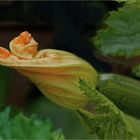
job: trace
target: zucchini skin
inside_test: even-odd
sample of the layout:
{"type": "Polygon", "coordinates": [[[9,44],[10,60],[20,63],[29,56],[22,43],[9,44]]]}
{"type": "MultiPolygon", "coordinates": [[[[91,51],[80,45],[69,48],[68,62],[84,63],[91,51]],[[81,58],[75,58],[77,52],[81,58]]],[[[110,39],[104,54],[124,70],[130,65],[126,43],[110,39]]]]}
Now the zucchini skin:
{"type": "Polygon", "coordinates": [[[115,74],[100,74],[98,79],[97,86],[97,90],[108,98],[119,108],[123,111],[130,115],[140,119],[140,82],[134,79],[119,75],[115,74]]]}

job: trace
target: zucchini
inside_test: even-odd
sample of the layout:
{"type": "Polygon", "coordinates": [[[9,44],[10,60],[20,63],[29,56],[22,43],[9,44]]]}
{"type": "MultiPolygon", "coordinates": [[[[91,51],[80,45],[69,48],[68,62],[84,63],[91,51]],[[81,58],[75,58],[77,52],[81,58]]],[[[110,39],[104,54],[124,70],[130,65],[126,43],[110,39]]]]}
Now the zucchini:
{"type": "Polygon", "coordinates": [[[131,78],[130,78],[123,76],[115,74],[100,74],[98,80],[97,86],[97,90],[108,98],[119,108],[123,111],[130,115],[140,119],[140,82],[131,78]]]}

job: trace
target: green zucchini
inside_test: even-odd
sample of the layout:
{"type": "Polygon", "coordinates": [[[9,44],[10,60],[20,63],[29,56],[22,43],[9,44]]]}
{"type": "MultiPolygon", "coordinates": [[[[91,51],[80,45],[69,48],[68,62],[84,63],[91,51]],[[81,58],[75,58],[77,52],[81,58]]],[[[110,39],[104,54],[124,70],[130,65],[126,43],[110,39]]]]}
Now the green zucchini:
{"type": "Polygon", "coordinates": [[[126,76],[122,76],[115,74],[100,74],[98,80],[97,86],[97,90],[108,98],[119,108],[123,111],[130,115],[140,119],[140,82],[131,78],[125,77],[126,76]]]}

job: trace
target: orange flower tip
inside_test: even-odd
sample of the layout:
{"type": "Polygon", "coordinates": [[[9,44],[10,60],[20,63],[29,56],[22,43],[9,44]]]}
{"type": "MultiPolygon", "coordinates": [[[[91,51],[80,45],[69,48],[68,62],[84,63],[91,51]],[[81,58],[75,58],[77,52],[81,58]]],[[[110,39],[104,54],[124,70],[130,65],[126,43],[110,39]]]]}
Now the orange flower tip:
{"type": "Polygon", "coordinates": [[[30,42],[32,38],[31,34],[26,31],[25,31],[21,33],[20,34],[17,38],[16,37],[15,44],[24,44],[25,45],[29,43],[30,42]]]}
{"type": "Polygon", "coordinates": [[[31,35],[31,34],[26,31],[25,31],[21,33],[20,34],[17,38],[16,36],[11,42],[10,40],[10,45],[9,43],[11,53],[20,58],[21,59],[31,59],[37,55],[37,52],[38,44],[31,35]]]}
{"type": "Polygon", "coordinates": [[[0,59],[5,59],[11,55],[11,53],[6,49],[2,47],[0,47],[0,59]]]}

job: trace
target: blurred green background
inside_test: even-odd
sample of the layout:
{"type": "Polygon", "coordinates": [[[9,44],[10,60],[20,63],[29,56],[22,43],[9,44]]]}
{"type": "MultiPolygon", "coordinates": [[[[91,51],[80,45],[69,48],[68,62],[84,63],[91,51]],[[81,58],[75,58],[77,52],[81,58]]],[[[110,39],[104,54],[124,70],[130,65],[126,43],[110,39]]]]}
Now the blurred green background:
{"type": "MultiPolygon", "coordinates": [[[[89,42],[89,38],[96,35],[96,31],[103,26],[103,21],[108,15],[110,10],[114,10],[119,6],[118,3],[111,1],[76,1],[78,2],[70,1],[69,2],[63,1],[64,2],[38,1],[34,2],[30,1],[4,1],[0,3],[0,44],[7,48],[10,41],[21,32],[26,30],[29,31],[39,44],[39,49],[46,48],[52,48],[64,50],[74,53],[90,62],[97,70],[107,72],[112,71],[109,65],[100,61],[96,59],[93,53],[93,46],[89,42]]],[[[45,120],[49,117],[55,128],[61,128],[66,138],[70,139],[75,138],[87,138],[96,138],[96,136],[88,135],[82,127],[76,113],[73,111],[62,108],[56,105],[50,101],[44,96],[41,93],[30,81],[12,69],[10,69],[0,66],[0,105],[1,109],[7,106],[11,106],[23,112],[29,116],[35,113],[39,119],[45,120]]]]}

